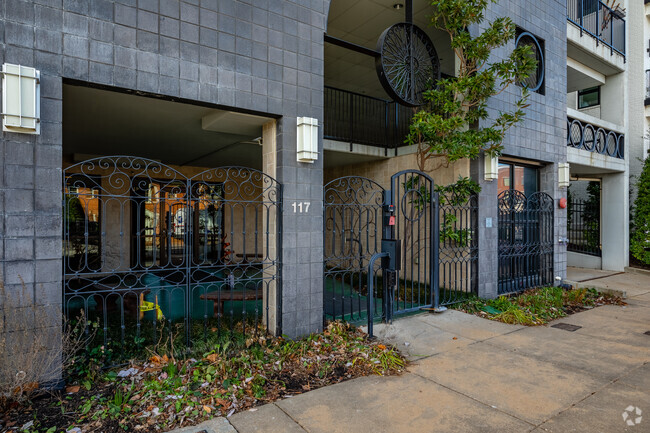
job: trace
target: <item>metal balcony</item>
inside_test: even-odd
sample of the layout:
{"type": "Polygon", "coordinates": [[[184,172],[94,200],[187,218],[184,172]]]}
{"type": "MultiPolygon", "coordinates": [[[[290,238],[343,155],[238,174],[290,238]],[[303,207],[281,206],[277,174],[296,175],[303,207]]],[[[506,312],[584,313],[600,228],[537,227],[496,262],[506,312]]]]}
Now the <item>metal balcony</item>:
{"type": "Polygon", "coordinates": [[[620,159],[624,159],[624,134],[614,131],[567,116],[567,146],[620,159]]]}
{"type": "Polygon", "coordinates": [[[402,106],[392,101],[372,97],[331,87],[325,86],[324,138],[332,140],[380,147],[390,149],[405,146],[404,141],[408,132],[413,112],[413,108],[402,106]]]}
{"type": "Polygon", "coordinates": [[[622,12],[611,8],[606,4],[598,0],[567,0],[567,17],[569,21],[575,25],[581,30],[581,34],[586,33],[597,40],[597,43],[601,43],[610,48],[612,54],[615,52],[625,57],[625,40],[626,24],[622,12]]]}

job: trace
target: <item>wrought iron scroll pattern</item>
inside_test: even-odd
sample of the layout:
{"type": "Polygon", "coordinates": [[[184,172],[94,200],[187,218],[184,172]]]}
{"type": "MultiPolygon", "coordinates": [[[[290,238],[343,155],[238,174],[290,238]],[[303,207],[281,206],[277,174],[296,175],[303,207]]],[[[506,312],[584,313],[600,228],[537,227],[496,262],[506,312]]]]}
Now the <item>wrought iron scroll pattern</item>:
{"type": "Polygon", "coordinates": [[[440,230],[439,260],[440,264],[440,305],[447,305],[464,301],[470,294],[478,295],[478,196],[474,194],[467,196],[460,195],[454,192],[447,192],[439,194],[440,230]]]}
{"type": "MultiPolygon", "coordinates": [[[[381,250],[382,211],[384,190],[380,185],[369,179],[356,176],[336,178],[324,186],[324,313],[326,319],[340,319],[350,321],[357,321],[363,319],[367,313],[367,265],[372,255],[381,250]]],[[[381,297],[378,289],[375,297],[381,297]]]]}
{"type": "Polygon", "coordinates": [[[506,190],[499,194],[498,200],[499,214],[499,238],[498,259],[499,263],[498,284],[498,293],[502,294],[522,291],[528,288],[542,286],[553,283],[554,255],[553,231],[554,227],[554,209],[552,197],[544,192],[538,192],[531,194],[527,197],[522,192],[515,190],[506,190]]]}
{"type": "Polygon", "coordinates": [[[70,166],[63,171],[63,285],[64,311],[71,317],[82,311],[92,320],[99,322],[104,343],[120,342],[125,348],[135,344],[154,344],[162,339],[159,332],[178,333],[182,327],[187,345],[211,332],[257,332],[263,326],[268,327],[270,317],[279,317],[279,302],[269,298],[280,291],[280,220],[282,188],[276,180],[259,171],[243,167],[226,167],[207,170],[193,176],[187,176],[175,169],[156,161],[131,156],[112,156],[93,159],[70,166]],[[271,306],[277,306],[278,311],[270,311],[271,306]]]}

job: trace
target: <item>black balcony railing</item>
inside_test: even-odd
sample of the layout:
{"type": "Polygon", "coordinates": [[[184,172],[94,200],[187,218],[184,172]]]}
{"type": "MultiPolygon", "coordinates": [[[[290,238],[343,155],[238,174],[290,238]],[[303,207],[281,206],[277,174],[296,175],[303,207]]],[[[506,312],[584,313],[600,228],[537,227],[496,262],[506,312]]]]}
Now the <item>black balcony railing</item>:
{"type": "Polygon", "coordinates": [[[410,122],[413,115],[413,108],[402,106],[394,102],[325,86],[324,138],[332,140],[369,145],[387,148],[396,148],[406,145],[404,141],[409,129],[410,122]]]}
{"type": "Polygon", "coordinates": [[[567,117],[567,145],[572,147],[621,159],[624,159],[624,134],[613,131],[569,117],[567,117]]]}
{"type": "Polygon", "coordinates": [[[567,0],[567,16],[568,20],[580,28],[581,32],[585,32],[596,39],[599,42],[610,48],[612,55],[615,51],[625,57],[625,40],[626,24],[620,11],[612,9],[606,4],[598,0],[567,0]]]}
{"type": "Polygon", "coordinates": [[[650,69],[645,71],[645,98],[644,105],[649,107],[650,103],[650,69]]]}

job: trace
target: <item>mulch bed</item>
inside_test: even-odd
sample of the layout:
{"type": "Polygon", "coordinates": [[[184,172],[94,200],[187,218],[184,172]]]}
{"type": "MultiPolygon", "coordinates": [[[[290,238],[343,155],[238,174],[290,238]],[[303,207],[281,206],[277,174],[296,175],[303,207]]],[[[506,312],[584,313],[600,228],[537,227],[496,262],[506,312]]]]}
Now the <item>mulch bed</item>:
{"type": "Polygon", "coordinates": [[[247,340],[244,347],[220,347],[196,359],[175,360],[167,356],[154,355],[144,362],[134,362],[120,369],[105,372],[91,383],[81,378],[69,384],[65,391],[32,396],[31,400],[22,404],[5,402],[5,413],[0,415],[0,431],[56,432],[61,431],[86,432],[159,432],[196,424],[215,416],[225,416],[276,400],[361,376],[399,374],[407,364],[396,349],[368,339],[364,333],[346,324],[334,321],[324,332],[296,341],[265,337],[247,340]]]}

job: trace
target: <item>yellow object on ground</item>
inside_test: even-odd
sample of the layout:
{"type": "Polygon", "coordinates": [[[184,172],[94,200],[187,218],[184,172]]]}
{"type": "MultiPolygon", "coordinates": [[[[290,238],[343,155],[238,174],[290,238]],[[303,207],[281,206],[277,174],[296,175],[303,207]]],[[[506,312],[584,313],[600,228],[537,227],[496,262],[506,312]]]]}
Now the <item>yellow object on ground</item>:
{"type": "Polygon", "coordinates": [[[156,310],[156,316],[157,320],[163,320],[164,316],[158,304],[157,295],[155,298],[155,302],[144,301],[144,294],[140,294],[140,318],[143,318],[144,312],[156,310]]]}

